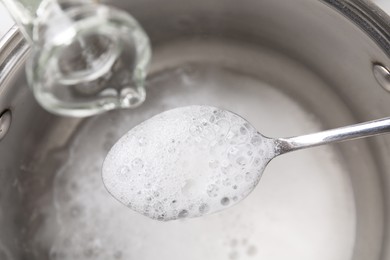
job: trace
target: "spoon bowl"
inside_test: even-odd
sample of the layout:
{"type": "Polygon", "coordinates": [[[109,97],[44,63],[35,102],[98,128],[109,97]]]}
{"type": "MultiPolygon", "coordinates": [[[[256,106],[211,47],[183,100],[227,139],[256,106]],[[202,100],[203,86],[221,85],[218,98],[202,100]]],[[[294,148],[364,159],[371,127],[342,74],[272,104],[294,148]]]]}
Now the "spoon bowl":
{"type": "Polygon", "coordinates": [[[108,154],[103,165],[103,180],[106,187],[111,194],[121,202],[136,211],[146,216],[164,221],[187,217],[195,217],[219,211],[244,199],[256,186],[266,165],[274,156],[275,151],[272,139],[263,136],[248,122],[237,114],[214,107],[202,106],[190,106],[170,110],[155,116],[132,129],[115,144],[108,154]]]}

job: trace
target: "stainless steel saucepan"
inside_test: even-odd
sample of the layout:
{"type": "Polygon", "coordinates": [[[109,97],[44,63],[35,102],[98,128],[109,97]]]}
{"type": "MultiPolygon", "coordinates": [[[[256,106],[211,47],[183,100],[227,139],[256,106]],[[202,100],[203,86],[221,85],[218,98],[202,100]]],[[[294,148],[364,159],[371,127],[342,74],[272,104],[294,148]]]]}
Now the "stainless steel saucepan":
{"type": "MultiPolygon", "coordinates": [[[[101,181],[101,165],[106,154],[116,140],[134,126],[156,114],[171,108],[192,104],[217,106],[239,113],[267,136],[293,136],[390,116],[390,17],[366,0],[207,0],[141,0],[123,1],[113,0],[106,3],[130,12],[138,20],[150,37],[153,48],[151,68],[146,83],[147,98],[143,105],[133,110],[113,111],[87,120],[54,116],[43,110],[36,102],[26,84],[24,65],[30,51],[17,28],[12,30],[0,41],[0,260],[93,259],[219,259],[380,260],[390,259],[390,228],[389,224],[390,202],[390,136],[382,136],[293,153],[272,162],[264,173],[261,183],[247,199],[235,207],[203,218],[165,223],[147,219],[127,209],[108,194],[101,181]]],[[[157,205],[147,210],[159,210],[157,205]]]]}

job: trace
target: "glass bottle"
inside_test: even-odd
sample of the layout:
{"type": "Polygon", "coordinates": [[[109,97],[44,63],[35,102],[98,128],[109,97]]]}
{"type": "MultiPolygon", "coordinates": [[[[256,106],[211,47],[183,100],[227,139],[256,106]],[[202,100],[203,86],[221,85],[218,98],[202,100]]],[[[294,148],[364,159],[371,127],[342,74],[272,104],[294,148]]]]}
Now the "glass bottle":
{"type": "Polygon", "coordinates": [[[135,107],[141,104],[145,99],[145,79],[151,56],[150,42],[146,34],[136,20],[126,12],[88,0],[1,0],[14,18],[25,37],[32,47],[31,56],[26,64],[26,72],[28,81],[38,102],[46,109],[58,115],[81,117],[90,116],[114,109],[135,107]]]}

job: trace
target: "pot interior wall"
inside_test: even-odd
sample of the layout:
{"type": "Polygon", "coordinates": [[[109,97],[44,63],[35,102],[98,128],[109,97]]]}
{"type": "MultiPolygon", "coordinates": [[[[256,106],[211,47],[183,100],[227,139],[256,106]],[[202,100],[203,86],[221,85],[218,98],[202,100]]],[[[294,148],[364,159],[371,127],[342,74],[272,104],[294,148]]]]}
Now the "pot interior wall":
{"type": "Polygon", "coordinates": [[[0,90],[2,106],[11,108],[13,119],[10,131],[0,143],[0,259],[156,259],[172,259],[184,256],[188,259],[249,259],[253,258],[284,259],[386,259],[387,241],[388,179],[390,166],[386,160],[390,139],[385,136],[303,151],[283,156],[271,162],[255,192],[240,205],[209,217],[173,223],[158,223],[137,215],[115,201],[105,190],[101,181],[100,168],[104,156],[117,139],[132,127],[155,114],[174,107],[193,104],[207,104],[226,108],[244,116],[266,135],[275,137],[297,135],[387,116],[390,106],[390,95],[377,84],[372,74],[372,62],[390,63],[385,53],[361,30],[332,7],[320,1],[304,0],[291,1],[275,0],[215,1],[135,0],[130,3],[114,1],[109,3],[131,12],[145,28],[152,40],[154,55],[148,83],[148,97],[145,104],[134,110],[112,112],[85,120],[55,117],[39,108],[26,86],[23,69],[15,69],[10,80],[0,90]]]}

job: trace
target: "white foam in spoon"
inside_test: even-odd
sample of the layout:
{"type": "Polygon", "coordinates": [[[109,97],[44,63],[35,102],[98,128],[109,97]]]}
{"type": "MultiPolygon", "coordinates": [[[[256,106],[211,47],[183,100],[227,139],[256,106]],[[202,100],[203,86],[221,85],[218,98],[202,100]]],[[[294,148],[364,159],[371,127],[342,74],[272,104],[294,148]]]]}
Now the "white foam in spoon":
{"type": "Polygon", "coordinates": [[[189,217],[195,217],[219,211],[240,201],[250,193],[259,181],[264,167],[273,156],[273,148],[268,139],[259,134],[254,127],[238,115],[217,108],[205,106],[189,106],[175,109],[161,113],[133,128],[116,143],[106,157],[103,167],[103,180],[106,187],[111,194],[121,202],[136,211],[151,218],[165,221],[189,217]]]}
{"type": "Polygon", "coordinates": [[[219,211],[244,199],[256,186],[265,167],[271,159],[281,154],[305,148],[336,142],[371,136],[390,132],[390,118],[383,119],[297,137],[272,139],[263,136],[246,120],[231,112],[208,106],[190,106],[170,110],[155,116],[132,129],[115,144],[108,154],[103,165],[103,182],[110,193],[121,202],[136,211],[151,218],[166,221],[180,218],[195,217],[219,211]]]}

